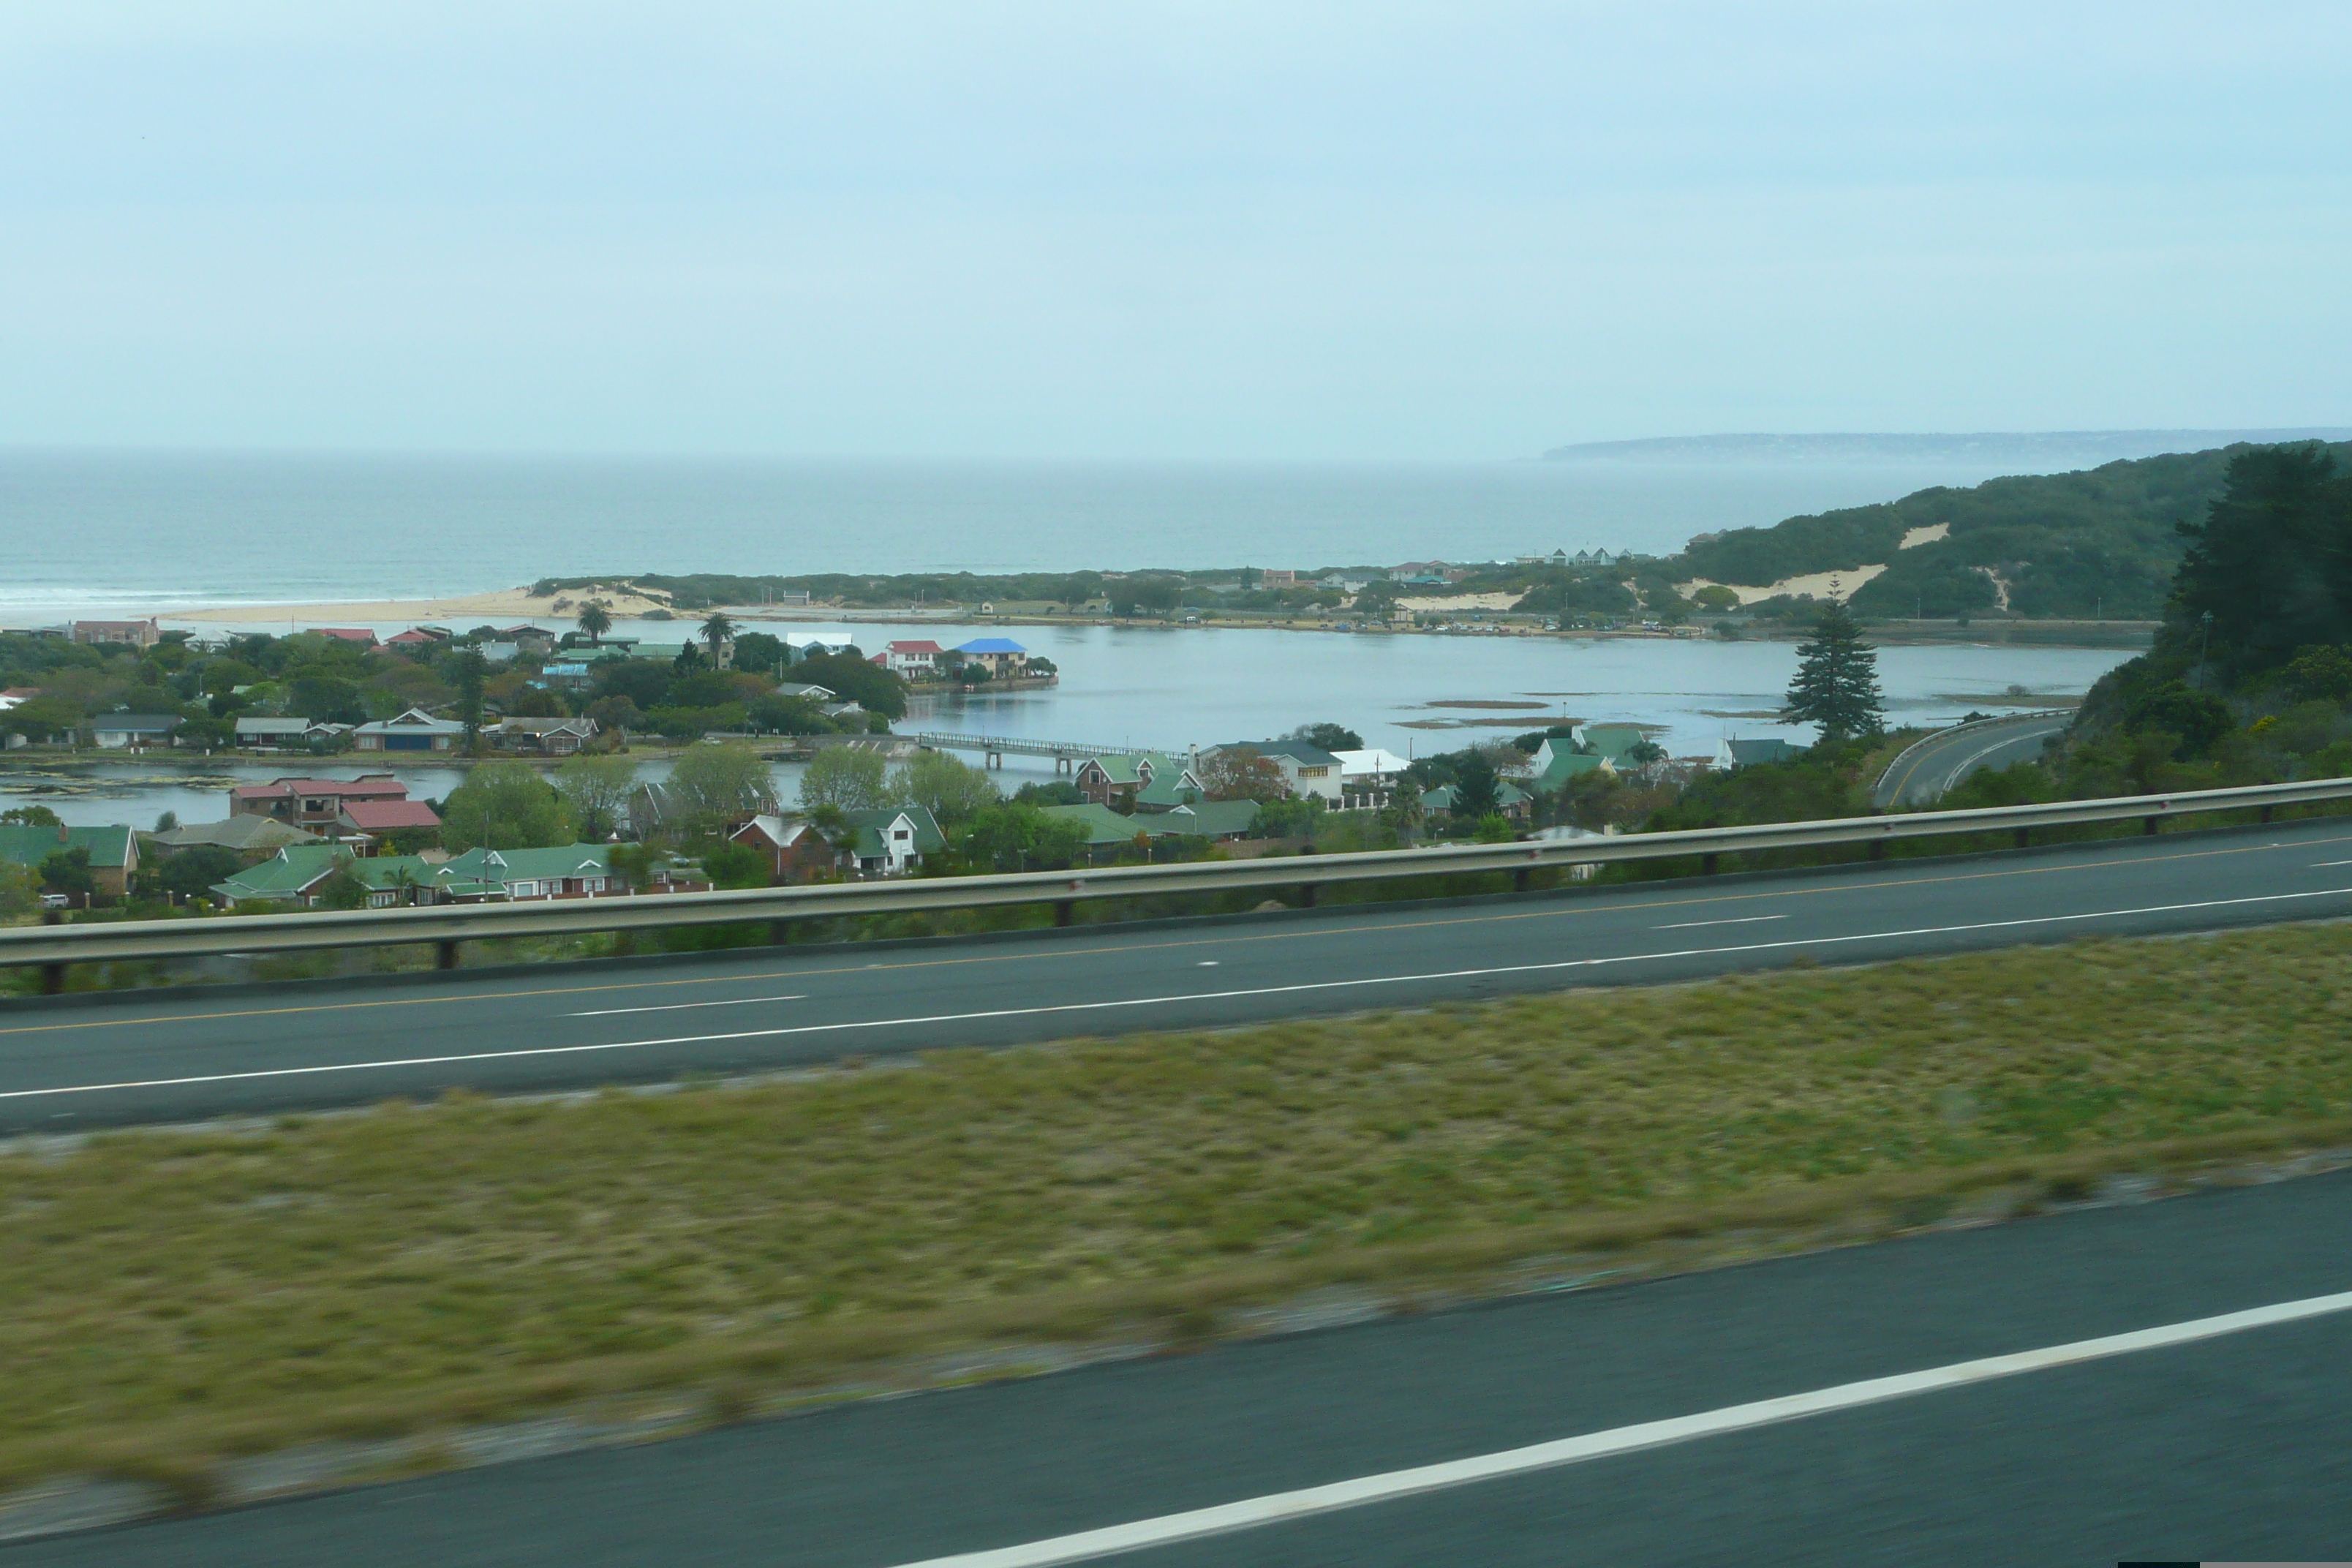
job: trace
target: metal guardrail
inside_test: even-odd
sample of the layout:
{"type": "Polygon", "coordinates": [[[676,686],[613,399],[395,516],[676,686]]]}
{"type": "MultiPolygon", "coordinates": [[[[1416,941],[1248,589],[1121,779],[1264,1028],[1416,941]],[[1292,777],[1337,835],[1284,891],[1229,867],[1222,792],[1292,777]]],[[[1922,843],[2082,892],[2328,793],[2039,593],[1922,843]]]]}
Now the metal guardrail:
{"type": "Polygon", "coordinates": [[[1887,765],[1873,784],[1874,797],[1916,753],[1944,742],[1960,732],[1976,731],[2007,723],[2071,715],[2072,710],[2053,709],[2025,710],[1960,722],[1929,732],[1897,754],[1887,765]]]}
{"type": "Polygon", "coordinates": [[[455,964],[457,942],[471,940],[674,928],[1038,903],[1067,907],[1084,900],[1288,888],[1312,892],[1318,886],[1477,873],[1526,873],[1546,867],[1697,857],[1707,872],[1727,854],[1994,832],[2014,833],[2021,844],[2033,828],[2139,819],[2152,834],[2164,819],[2219,811],[2260,810],[2264,819],[2278,806],[2352,800],[2352,778],[2165,795],[1500,845],[1452,845],[1419,849],[647,896],[618,896],[529,903],[501,903],[47,926],[0,931],[0,965],[38,965],[417,943],[439,944],[444,965],[455,964]]]}

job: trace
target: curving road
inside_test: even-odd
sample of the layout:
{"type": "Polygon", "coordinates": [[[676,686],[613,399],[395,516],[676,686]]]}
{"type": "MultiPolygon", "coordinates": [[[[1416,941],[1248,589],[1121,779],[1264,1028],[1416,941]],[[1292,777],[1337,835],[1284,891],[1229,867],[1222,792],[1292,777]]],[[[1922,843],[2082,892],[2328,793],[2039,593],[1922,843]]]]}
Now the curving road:
{"type": "Polygon", "coordinates": [[[2083,1564],[2133,1560],[2338,1560],[2352,1532],[2352,1175],[2340,1174],[1936,1234],[1614,1289],[1580,1289],[907,1398],[865,1402],[650,1446],[587,1451],[150,1524],[0,1546],[0,1568],[242,1568],[256,1564],[733,1568],[1031,1568],[1081,1560],[1153,1568],[1412,1568],[1435,1563],[1516,1568],[1640,1563],[2083,1564]],[[1130,1548],[1073,1556],[1068,1536],[1111,1531],[1130,1548]],[[1206,1509],[1224,1532],[1178,1540],[1206,1509]]]}
{"type": "Polygon", "coordinates": [[[2040,757],[2046,740],[2063,731],[2072,721],[2070,714],[1990,720],[1956,727],[1920,743],[1903,754],[1874,787],[1873,803],[1881,811],[1927,806],[1974,772],[1988,768],[1997,769],[2040,757]]]}
{"type": "Polygon", "coordinates": [[[1671,882],[1446,905],[1394,905],[1220,923],[1082,929],[936,945],[741,950],[651,966],[579,965],[525,973],[421,976],[401,984],[289,987],[229,995],[125,994],[89,1005],[0,1005],[0,1131],[22,1131],[323,1108],[465,1089],[520,1093],[781,1069],[838,1058],[1141,1030],[1202,1027],[1585,985],[1661,983],[1786,964],[1800,954],[1852,963],[2105,934],[2158,934],[2279,921],[2352,916],[2352,822],[2338,817],[2252,830],[2116,840],[2016,857],[1854,866],[1828,872],[1671,882]]]}

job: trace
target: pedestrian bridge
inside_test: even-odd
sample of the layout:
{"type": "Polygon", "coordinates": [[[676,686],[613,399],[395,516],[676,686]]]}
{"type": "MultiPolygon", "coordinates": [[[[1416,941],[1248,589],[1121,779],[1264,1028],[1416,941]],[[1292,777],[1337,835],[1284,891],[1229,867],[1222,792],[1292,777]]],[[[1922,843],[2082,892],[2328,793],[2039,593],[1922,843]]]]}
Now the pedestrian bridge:
{"type": "Polygon", "coordinates": [[[943,731],[921,731],[911,737],[919,746],[932,750],[978,752],[983,753],[987,767],[1001,767],[1005,755],[1026,755],[1054,758],[1057,773],[1075,772],[1078,763],[1089,756],[1129,753],[1155,748],[943,731]]]}

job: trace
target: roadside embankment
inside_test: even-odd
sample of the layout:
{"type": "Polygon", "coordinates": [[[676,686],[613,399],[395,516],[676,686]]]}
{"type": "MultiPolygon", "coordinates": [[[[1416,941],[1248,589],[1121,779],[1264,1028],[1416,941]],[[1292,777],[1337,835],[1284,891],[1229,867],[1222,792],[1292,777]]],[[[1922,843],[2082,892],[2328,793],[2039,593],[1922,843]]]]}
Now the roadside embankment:
{"type": "Polygon", "coordinates": [[[446,1464],[488,1423],[568,1410],[585,1433],[671,1427],[852,1394],[1279,1327],[1299,1304],[1339,1290],[1363,1310],[1715,1262],[2094,1198],[2108,1175],[2137,1173],[2141,1192],[2263,1151],[2339,1150],[2352,1131],[2352,934],[2331,925],[2162,942],[2093,943],[1836,972],[1807,968],[1689,986],[1525,998],[1461,1008],[931,1058],[904,1071],[849,1066],[797,1079],[532,1100],[463,1099],[246,1125],[18,1141],[0,1161],[1,1486],[68,1474],[161,1478],[191,1500],[268,1490],[257,1456],[330,1441],[446,1464]]]}

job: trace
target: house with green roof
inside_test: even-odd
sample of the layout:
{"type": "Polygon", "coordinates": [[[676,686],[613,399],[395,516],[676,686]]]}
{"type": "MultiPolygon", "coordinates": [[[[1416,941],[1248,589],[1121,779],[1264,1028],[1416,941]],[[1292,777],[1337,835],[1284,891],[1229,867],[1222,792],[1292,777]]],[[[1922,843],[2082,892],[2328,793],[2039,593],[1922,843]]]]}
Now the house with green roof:
{"type": "Polygon", "coordinates": [[[468,881],[496,889],[490,896],[516,900],[593,896],[626,890],[611,870],[609,844],[579,842],[559,847],[495,849],[478,847],[454,857],[434,869],[436,879],[455,886],[468,881]]]}
{"type": "Polygon", "coordinates": [[[1629,723],[1584,724],[1575,736],[1585,750],[1607,758],[1613,763],[1622,762],[1627,752],[1648,738],[1642,726],[1629,723]]]}
{"type": "Polygon", "coordinates": [[[1090,802],[1121,812],[1163,811],[1184,802],[1188,794],[1196,799],[1202,790],[1198,779],[1178,761],[1163,752],[1144,752],[1130,753],[1103,753],[1085,759],[1077,768],[1074,782],[1090,802]]]}
{"type": "Polygon", "coordinates": [[[309,907],[315,902],[321,887],[339,868],[352,863],[354,856],[347,845],[313,842],[286,845],[271,857],[258,861],[208,889],[224,903],[270,902],[309,907]]]}
{"type": "Polygon", "coordinates": [[[50,854],[87,850],[94,887],[99,892],[116,897],[125,896],[141,862],[136,831],[127,826],[59,826],[0,823],[0,859],[37,871],[50,854]]]}
{"type": "Polygon", "coordinates": [[[925,806],[910,805],[845,812],[845,816],[855,833],[849,852],[860,871],[867,875],[897,876],[916,868],[924,855],[944,850],[947,841],[931,813],[925,806]]]}
{"type": "Polygon", "coordinates": [[[1082,804],[1042,807],[1042,814],[1054,821],[1077,825],[1086,834],[1085,843],[1089,852],[1133,847],[1138,837],[1161,831],[1159,825],[1163,817],[1142,818],[1123,815],[1108,806],[1091,801],[1082,804]]]}
{"type": "Polygon", "coordinates": [[[1575,779],[1595,773],[1613,773],[1617,771],[1613,760],[1599,754],[1580,752],[1563,746],[1556,748],[1548,740],[1536,754],[1530,774],[1524,787],[1535,794],[1554,794],[1575,779]]]}
{"type": "Polygon", "coordinates": [[[1153,832],[1219,841],[1244,837],[1255,827],[1260,815],[1259,802],[1244,799],[1231,801],[1196,801],[1174,807],[1153,819],[1153,832]]]}
{"type": "MultiPolygon", "coordinates": [[[[1497,812],[1510,821],[1524,821],[1528,816],[1532,798],[1526,790],[1508,780],[1496,780],[1496,788],[1497,812]]],[[[1422,799],[1424,809],[1430,812],[1453,815],[1459,796],[1458,786],[1449,784],[1435,787],[1424,793],[1422,799]]]]}

